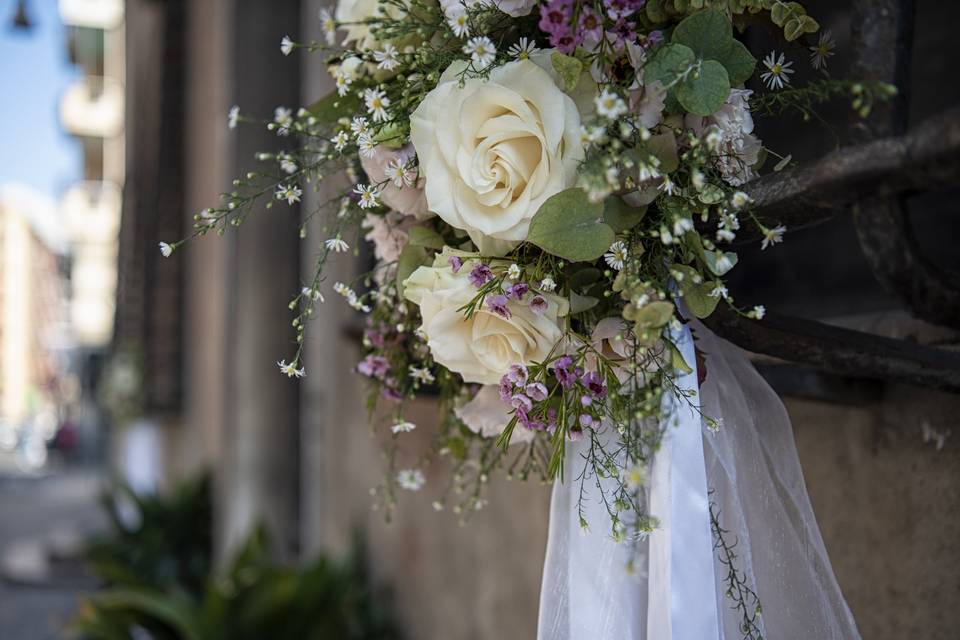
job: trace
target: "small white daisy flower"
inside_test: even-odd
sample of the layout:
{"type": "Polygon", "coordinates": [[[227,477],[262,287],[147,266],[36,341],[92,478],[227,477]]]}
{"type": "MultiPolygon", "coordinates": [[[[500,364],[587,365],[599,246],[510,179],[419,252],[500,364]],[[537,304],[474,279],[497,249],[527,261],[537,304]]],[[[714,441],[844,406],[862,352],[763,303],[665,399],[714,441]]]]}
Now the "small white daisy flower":
{"type": "Polygon", "coordinates": [[[377,187],[373,185],[365,185],[359,184],[354,188],[354,192],[360,197],[359,206],[363,209],[369,209],[379,206],[378,196],[380,195],[377,187]]]}
{"type": "Polygon", "coordinates": [[[496,48],[491,40],[485,36],[479,36],[470,39],[463,48],[463,52],[470,56],[475,68],[482,70],[488,67],[495,61],[496,55],[496,48]]]}
{"type": "Polygon", "coordinates": [[[507,51],[508,55],[518,60],[528,59],[539,50],[534,43],[525,36],[519,39],[518,42],[510,46],[507,51]]]}
{"type": "Polygon", "coordinates": [[[330,140],[334,145],[335,151],[342,152],[349,142],[349,138],[348,134],[344,131],[340,131],[330,140]]]}
{"type": "Polygon", "coordinates": [[[384,170],[385,177],[391,180],[396,188],[402,188],[406,186],[412,186],[415,182],[413,173],[410,167],[406,163],[399,159],[393,159],[387,165],[384,170]]]}
{"type": "Polygon", "coordinates": [[[736,191],[731,197],[731,204],[735,209],[739,210],[746,206],[752,202],[752,200],[749,195],[742,191],[736,191]]]}
{"type": "Polygon", "coordinates": [[[284,36],[281,40],[280,48],[281,52],[284,56],[289,56],[293,50],[295,46],[295,44],[289,36],[284,36]]]}
{"type": "Polygon", "coordinates": [[[462,7],[456,7],[448,13],[447,23],[457,38],[465,38],[469,36],[469,26],[467,20],[467,15],[462,7]]]}
{"type": "Polygon", "coordinates": [[[690,231],[695,227],[692,219],[688,217],[676,217],[673,223],[673,234],[676,236],[681,236],[688,231],[690,231]]]}
{"type": "Polygon", "coordinates": [[[404,489],[410,491],[417,491],[421,489],[425,483],[425,477],[422,471],[418,469],[405,469],[398,472],[396,479],[399,486],[404,489]]]}
{"type": "Polygon", "coordinates": [[[595,104],[599,115],[611,120],[615,120],[627,112],[627,104],[619,95],[609,90],[609,88],[605,88],[603,92],[595,98],[595,104]]]}
{"type": "Polygon", "coordinates": [[[727,298],[729,294],[727,287],[722,284],[722,282],[717,282],[714,288],[709,294],[710,297],[719,298],[727,298]]]}
{"type": "Polygon", "coordinates": [[[765,307],[762,305],[756,305],[753,309],[748,315],[753,318],[757,320],[761,320],[765,317],[766,313],[765,307]]]}
{"type": "Polygon", "coordinates": [[[368,112],[372,117],[375,122],[382,122],[388,120],[387,108],[390,106],[391,102],[382,89],[366,89],[363,93],[363,98],[368,112]]]}
{"type": "Polygon", "coordinates": [[[628,253],[626,245],[623,241],[618,240],[611,245],[607,253],[604,254],[604,258],[607,264],[612,268],[619,271],[623,268],[628,257],[628,253]]]}
{"type": "Polygon", "coordinates": [[[789,61],[785,63],[785,53],[780,53],[778,58],[776,51],[772,51],[763,59],[763,63],[767,70],[761,74],[761,78],[765,83],[769,89],[774,90],[782,89],[790,83],[789,75],[794,72],[791,68],[793,63],[789,61]]]}
{"type": "Polygon", "coordinates": [[[170,257],[174,250],[174,247],[168,243],[164,242],[160,242],[159,245],[160,250],[163,257],[170,257]]]}
{"type": "Polygon", "coordinates": [[[339,253],[346,253],[349,249],[349,245],[339,236],[325,240],[325,246],[327,250],[339,253]]]}
{"type": "Polygon", "coordinates": [[[346,298],[351,298],[356,297],[356,295],[352,288],[345,284],[341,282],[336,282],[333,287],[334,292],[346,298]]]}
{"type": "Polygon", "coordinates": [[[770,246],[783,242],[783,236],[786,231],[786,227],[782,225],[779,225],[773,228],[765,230],[763,240],[761,244],[761,250],[764,250],[770,246]]]}
{"type": "Polygon", "coordinates": [[[390,72],[400,65],[399,52],[394,45],[388,43],[384,45],[382,50],[374,51],[374,58],[377,63],[377,67],[390,72]]]}
{"type": "Polygon", "coordinates": [[[236,128],[239,121],[240,115],[240,111],[239,106],[235,105],[229,109],[228,114],[228,128],[232,130],[236,128]]]}
{"type": "Polygon", "coordinates": [[[394,434],[403,433],[407,433],[412,431],[417,427],[413,422],[405,421],[394,424],[391,428],[391,430],[394,434]]]}
{"type": "Polygon", "coordinates": [[[357,137],[357,145],[360,155],[365,158],[372,158],[375,154],[376,144],[371,136],[366,134],[363,134],[357,137]]]}
{"type": "Polygon", "coordinates": [[[301,295],[315,302],[325,302],[324,296],[322,294],[319,290],[316,290],[309,287],[303,287],[301,291],[301,295]]]}
{"type": "Polygon", "coordinates": [[[280,184],[277,188],[275,195],[278,200],[286,200],[288,205],[292,205],[300,201],[302,195],[302,191],[297,185],[293,184],[288,185],[280,184]]]}
{"type": "Polygon", "coordinates": [[[435,378],[428,368],[424,367],[416,367],[412,365],[408,369],[410,377],[416,380],[422,384],[430,384],[434,382],[435,378]]]}
{"type": "Polygon", "coordinates": [[[367,118],[363,116],[356,116],[351,119],[350,128],[355,136],[365,135],[369,133],[369,122],[367,118]]]}
{"type": "Polygon", "coordinates": [[[827,60],[834,55],[835,43],[834,39],[830,31],[823,31],[820,35],[817,45],[809,47],[811,54],[811,64],[814,69],[826,71],[827,64],[827,60]]]}
{"type": "Polygon", "coordinates": [[[347,95],[349,91],[349,87],[352,82],[352,79],[342,73],[338,72],[335,76],[335,80],[338,96],[343,97],[347,95]]]}
{"type": "Polygon", "coordinates": [[[522,272],[521,268],[515,262],[508,267],[507,272],[508,277],[512,280],[517,280],[521,277],[522,272]]]}
{"type": "Polygon", "coordinates": [[[283,136],[289,135],[293,123],[292,110],[284,107],[276,107],[274,115],[274,122],[277,126],[277,134],[283,136]]]}
{"type": "Polygon", "coordinates": [[[293,160],[293,158],[288,154],[280,154],[278,157],[280,169],[289,175],[297,172],[298,166],[293,160]]]}
{"type": "Polygon", "coordinates": [[[277,361],[277,364],[283,374],[289,377],[303,378],[306,374],[304,368],[297,368],[295,363],[286,363],[285,360],[277,361]]]}
{"type": "Polygon", "coordinates": [[[319,13],[319,17],[324,35],[327,44],[333,46],[336,42],[336,22],[331,12],[327,9],[321,9],[319,13]]]}
{"type": "Polygon", "coordinates": [[[537,287],[540,291],[548,293],[555,291],[556,287],[556,283],[552,277],[548,276],[544,277],[537,287]]]}

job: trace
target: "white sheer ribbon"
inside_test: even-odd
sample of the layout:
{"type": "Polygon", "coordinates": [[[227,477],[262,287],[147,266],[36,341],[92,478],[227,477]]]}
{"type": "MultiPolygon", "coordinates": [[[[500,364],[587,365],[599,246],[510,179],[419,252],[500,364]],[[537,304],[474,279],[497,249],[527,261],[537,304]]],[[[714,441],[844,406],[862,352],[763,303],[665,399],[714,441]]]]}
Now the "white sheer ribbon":
{"type": "Polygon", "coordinates": [[[716,583],[713,570],[713,544],[709,512],[708,490],[705,470],[697,374],[693,341],[688,327],[684,326],[677,330],[671,330],[671,339],[693,371],[676,379],[677,388],[690,392],[691,396],[680,398],[673,394],[664,394],[664,415],[670,416],[662,447],[654,461],[651,475],[649,511],[660,519],[659,526],[649,537],[649,581],[647,637],[668,640],[705,640],[719,637],[719,624],[715,597],[716,583]]]}
{"type": "MultiPolygon", "coordinates": [[[[578,524],[579,484],[574,481],[582,467],[583,442],[568,447],[566,483],[556,483],[552,494],[550,529],[541,594],[538,640],[701,640],[742,638],[742,613],[726,595],[727,569],[713,552],[709,528],[704,538],[703,522],[710,523],[703,487],[710,487],[728,543],[736,543],[736,568],[763,605],[763,615],[755,621],[764,637],[786,638],[860,639],[856,626],[837,584],[806,493],[788,417],[780,401],[739,350],[717,338],[698,323],[692,324],[699,349],[706,354],[706,380],[700,392],[701,413],[723,423],[717,434],[705,432],[681,404],[674,407],[679,426],[672,428],[651,473],[651,513],[661,519],[661,529],[641,548],[635,572],[626,572],[630,546],[613,542],[607,532],[607,512],[593,492],[584,504],[591,529],[583,535],[578,524]],[[710,554],[704,556],[704,541],[710,554]]],[[[694,364],[689,336],[677,335],[687,363],[694,364]]],[[[691,374],[679,388],[697,389],[696,374],[691,374]]]]}

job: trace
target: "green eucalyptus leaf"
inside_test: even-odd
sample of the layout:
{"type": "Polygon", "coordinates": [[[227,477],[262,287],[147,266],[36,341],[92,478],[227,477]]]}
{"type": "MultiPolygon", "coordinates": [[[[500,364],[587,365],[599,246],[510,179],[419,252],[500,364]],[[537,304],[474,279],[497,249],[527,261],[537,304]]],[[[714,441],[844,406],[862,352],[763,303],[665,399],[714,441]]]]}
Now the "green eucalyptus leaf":
{"type": "Polygon", "coordinates": [[[585,296],[572,292],[570,296],[570,307],[569,314],[574,315],[583,312],[592,308],[599,303],[599,299],[595,297],[585,296]]]}
{"type": "Polygon", "coordinates": [[[669,322],[673,315],[675,307],[671,302],[665,301],[658,301],[647,304],[635,312],[634,319],[637,325],[644,329],[665,327],[669,322]]]}
{"type": "Polygon", "coordinates": [[[580,77],[583,69],[583,63],[577,58],[555,51],[551,55],[551,64],[563,83],[563,87],[565,91],[569,92],[574,90],[579,82],[580,77]]]}
{"type": "Polygon", "coordinates": [[[629,230],[638,224],[644,216],[647,210],[647,206],[639,207],[640,208],[630,206],[619,197],[614,196],[606,199],[604,203],[604,221],[617,233],[629,230]]]}
{"type": "Polygon", "coordinates": [[[403,298],[403,282],[418,268],[428,263],[429,259],[426,249],[417,245],[408,244],[403,250],[400,255],[397,262],[396,285],[400,298],[403,298]]]}
{"type": "Polygon", "coordinates": [[[713,312],[719,302],[719,298],[710,295],[714,288],[713,282],[704,282],[696,270],[687,265],[674,265],[671,269],[681,274],[682,278],[677,280],[677,285],[682,293],[682,298],[689,312],[699,318],[706,318],[713,312]]]}
{"type": "Polygon", "coordinates": [[[568,280],[568,284],[571,290],[577,291],[581,290],[598,281],[603,275],[600,269],[593,267],[586,267],[573,273],[568,280]]]}
{"type": "Polygon", "coordinates": [[[744,44],[736,39],[732,39],[722,55],[715,59],[723,65],[727,72],[729,77],[729,81],[732,86],[740,85],[747,81],[753,75],[756,65],[756,58],[752,55],[744,44]]]}
{"type": "Polygon", "coordinates": [[[704,251],[703,255],[709,269],[716,276],[722,276],[730,271],[738,263],[738,258],[737,253],[717,251],[704,251]]]}
{"type": "Polygon", "coordinates": [[[672,42],[687,46],[700,58],[707,59],[719,60],[726,51],[733,39],[731,22],[723,12],[717,9],[710,9],[693,14],[681,21],[674,31],[672,37],[672,42]]]}
{"type": "Polygon", "coordinates": [[[438,232],[431,228],[423,226],[415,226],[409,229],[409,244],[416,246],[441,250],[445,245],[443,239],[438,232]]]}
{"type": "Polygon", "coordinates": [[[601,257],[615,240],[615,234],[612,228],[603,221],[603,204],[591,202],[584,191],[578,188],[571,188],[548,198],[541,206],[531,222],[527,240],[550,254],[574,262],[589,262],[601,257]]]}
{"type": "Polygon", "coordinates": [[[665,87],[672,87],[677,81],[696,61],[696,55],[690,47],[676,43],[672,43],[661,46],[644,66],[644,77],[646,85],[658,81],[665,87]]]}
{"type": "Polygon", "coordinates": [[[693,372],[693,370],[684,358],[677,346],[670,340],[665,340],[670,357],[670,361],[672,368],[684,374],[689,374],[693,372]]]}
{"type": "Polygon", "coordinates": [[[730,93],[731,86],[727,72],[723,65],[715,60],[704,60],[698,73],[690,75],[676,87],[676,96],[682,106],[691,113],[702,116],[710,116],[724,105],[730,93]]]}
{"type": "Polygon", "coordinates": [[[652,154],[660,161],[659,170],[661,174],[671,173],[679,167],[679,160],[676,136],[673,132],[669,130],[663,133],[651,136],[646,145],[652,154]]]}

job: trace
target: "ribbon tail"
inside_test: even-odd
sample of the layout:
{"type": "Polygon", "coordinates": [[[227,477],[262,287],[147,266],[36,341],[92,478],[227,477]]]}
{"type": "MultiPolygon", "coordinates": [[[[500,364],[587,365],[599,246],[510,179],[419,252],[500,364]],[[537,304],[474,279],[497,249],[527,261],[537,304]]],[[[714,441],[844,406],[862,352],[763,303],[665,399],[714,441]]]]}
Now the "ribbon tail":
{"type": "Polygon", "coordinates": [[[665,394],[663,411],[666,433],[651,470],[650,513],[659,519],[659,527],[650,535],[647,640],[708,640],[721,638],[717,604],[708,492],[699,408],[699,395],[693,339],[687,326],[671,330],[671,339],[693,371],[676,380],[677,389],[693,393],[687,397],[678,397],[672,393],[665,394]]]}

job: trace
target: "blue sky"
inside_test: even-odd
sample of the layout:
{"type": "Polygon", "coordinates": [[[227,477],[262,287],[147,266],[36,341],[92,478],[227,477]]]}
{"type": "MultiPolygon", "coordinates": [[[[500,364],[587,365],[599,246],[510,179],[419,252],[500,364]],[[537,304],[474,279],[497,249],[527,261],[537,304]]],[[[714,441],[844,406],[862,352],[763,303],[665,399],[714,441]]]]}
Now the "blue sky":
{"type": "Polygon", "coordinates": [[[11,26],[17,0],[0,0],[0,185],[15,182],[26,184],[52,197],[56,197],[81,175],[81,156],[78,144],[60,128],[58,117],[59,97],[77,73],[70,64],[67,55],[65,32],[57,12],[57,0],[28,0],[28,10],[35,27],[28,31],[14,30],[11,26]]]}

